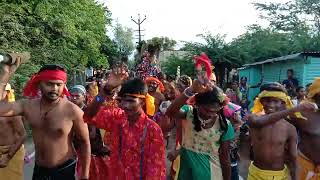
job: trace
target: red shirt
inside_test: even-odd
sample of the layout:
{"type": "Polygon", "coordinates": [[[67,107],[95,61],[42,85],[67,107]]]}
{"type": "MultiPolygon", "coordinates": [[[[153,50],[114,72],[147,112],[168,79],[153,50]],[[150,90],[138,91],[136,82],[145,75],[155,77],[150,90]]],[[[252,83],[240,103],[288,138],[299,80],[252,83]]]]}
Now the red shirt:
{"type": "Polygon", "coordinates": [[[143,179],[148,180],[166,180],[165,151],[165,149],[162,131],[160,127],[143,113],[138,120],[133,126],[130,126],[126,115],[122,109],[118,108],[111,108],[101,107],[101,108],[95,117],[91,119],[84,116],[85,121],[109,132],[112,140],[111,145],[110,168],[110,175],[111,179],[130,180],[140,179],[140,167],[142,144],[141,140],[143,136],[146,126],[146,134],[144,142],[143,164],[143,179]],[[122,140],[121,147],[121,155],[120,152],[120,135],[122,140]]]}

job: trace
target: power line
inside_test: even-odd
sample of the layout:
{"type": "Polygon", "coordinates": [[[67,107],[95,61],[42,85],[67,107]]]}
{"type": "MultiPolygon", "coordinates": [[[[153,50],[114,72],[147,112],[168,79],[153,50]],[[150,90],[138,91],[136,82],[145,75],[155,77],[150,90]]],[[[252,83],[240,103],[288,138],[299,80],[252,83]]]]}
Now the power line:
{"type": "Polygon", "coordinates": [[[141,30],[141,25],[146,19],[146,14],[142,20],[139,13],[138,15],[138,19],[136,20],[135,21],[131,15],[131,20],[136,24],[138,25],[138,30],[134,30],[138,32],[138,43],[140,46],[141,42],[141,37],[144,36],[140,33],[143,31],[144,31],[146,30],[141,30]]]}

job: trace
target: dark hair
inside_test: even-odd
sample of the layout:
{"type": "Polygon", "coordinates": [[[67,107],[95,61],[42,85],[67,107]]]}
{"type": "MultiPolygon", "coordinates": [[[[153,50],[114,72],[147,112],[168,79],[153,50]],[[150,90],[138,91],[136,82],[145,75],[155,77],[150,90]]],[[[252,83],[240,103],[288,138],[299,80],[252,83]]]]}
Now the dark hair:
{"type": "Polygon", "coordinates": [[[188,87],[190,87],[192,84],[191,85],[192,81],[192,80],[189,76],[185,75],[183,75],[179,77],[178,82],[180,82],[184,85],[188,87]]]}
{"type": "Polygon", "coordinates": [[[309,88],[312,84],[313,83],[308,83],[306,86],[306,88],[309,88]]]}
{"type": "Polygon", "coordinates": [[[204,93],[200,93],[195,96],[195,101],[197,105],[210,105],[216,103],[217,103],[222,106],[225,103],[220,99],[223,98],[224,98],[221,89],[217,87],[215,87],[210,91],[208,91],[204,93]]]}
{"type": "Polygon", "coordinates": [[[294,73],[293,69],[288,69],[287,72],[291,72],[293,74],[294,73]]]}
{"type": "Polygon", "coordinates": [[[168,75],[167,78],[168,81],[173,80],[175,80],[175,78],[176,80],[175,75],[168,75]]]}
{"type": "Polygon", "coordinates": [[[153,54],[154,56],[156,52],[156,48],[155,45],[150,45],[152,44],[148,45],[147,50],[149,54],[153,56],[153,54]]]}
{"type": "Polygon", "coordinates": [[[265,91],[276,91],[283,92],[287,94],[288,94],[288,93],[284,86],[281,84],[277,82],[270,82],[272,83],[267,83],[263,84],[260,88],[260,92],[265,91]]]}
{"type": "Polygon", "coordinates": [[[296,90],[297,94],[301,89],[304,89],[304,87],[300,86],[299,87],[298,86],[296,90]]]}
{"type": "Polygon", "coordinates": [[[241,80],[243,80],[247,81],[247,77],[243,76],[239,79],[241,80]]]}
{"type": "MultiPolygon", "coordinates": [[[[220,88],[216,87],[211,91],[209,91],[204,93],[200,93],[195,96],[195,98],[196,104],[207,105],[217,103],[222,106],[224,105],[224,101],[221,100],[221,98],[225,98],[223,96],[223,92],[220,88]]],[[[194,108],[193,111],[193,119],[194,129],[198,132],[202,130],[201,123],[200,119],[199,121],[198,113],[196,108],[194,108]]],[[[223,132],[226,132],[228,127],[226,118],[224,115],[223,109],[222,108],[219,112],[219,119],[220,127],[223,132]]]]}
{"type": "Polygon", "coordinates": [[[38,71],[41,72],[47,70],[60,70],[66,72],[66,70],[63,65],[53,64],[47,64],[49,65],[45,65],[38,71]]]}
{"type": "Polygon", "coordinates": [[[148,91],[147,85],[144,82],[144,81],[138,78],[135,78],[127,81],[123,84],[119,93],[119,96],[124,96],[126,94],[135,94],[146,95],[148,91]]]}

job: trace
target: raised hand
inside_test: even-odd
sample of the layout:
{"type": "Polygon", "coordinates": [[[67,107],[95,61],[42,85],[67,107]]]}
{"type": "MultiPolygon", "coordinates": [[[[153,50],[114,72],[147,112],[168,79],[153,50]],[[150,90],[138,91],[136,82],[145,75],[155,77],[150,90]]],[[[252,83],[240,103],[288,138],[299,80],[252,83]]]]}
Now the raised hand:
{"type": "Polygon", "coordinates": [[[116,67],[112,69],[112,71],[109,76],[107,80],[107,85],[109,85],[113,87],[116,87],[122,84],[129,76],[127,66],[123,64],[118,65],[120,66],[116,66],[116,67]]]}
{"type": "Polygon", "coordinates": [[[21,63],[21,58],[20,56],[16,56],[16,59],[14,64],[9,64],[1,63],[1,75],[8,76],[10,76],[17,70],[21,63]]]}
{"type": "Polygon", "coordinates": [[[306,102],[299,104],[296,108],[298,112],[313,111],[314,111],[318,110],[318,106],[314,103],[310,102],[306,102]]]}

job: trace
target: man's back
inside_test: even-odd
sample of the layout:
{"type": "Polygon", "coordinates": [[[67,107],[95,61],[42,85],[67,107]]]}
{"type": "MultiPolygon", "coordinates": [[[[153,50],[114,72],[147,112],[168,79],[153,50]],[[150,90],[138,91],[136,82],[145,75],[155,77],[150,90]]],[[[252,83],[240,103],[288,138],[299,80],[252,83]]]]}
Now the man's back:
{"type": "Polygon", "coordinates": [[[275,123],[261,128],[250,128],[251,141],[253,146],[254,156],[254,164],[258,167],[265,170],[284,170],[285,158],[286,150],[288,146],[288,142],[290,139],[290,134],[295,133],[295,129],[296,128],[283,119],[275,123]]]}

